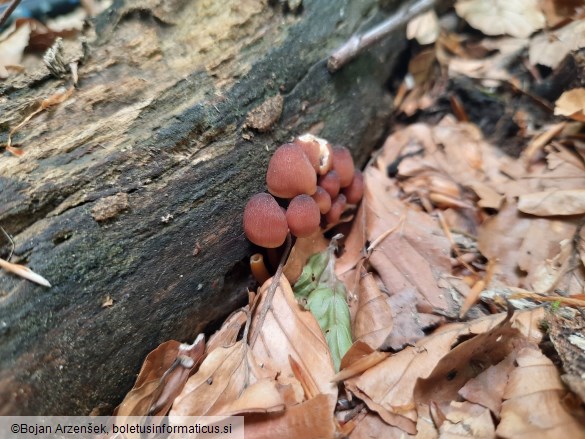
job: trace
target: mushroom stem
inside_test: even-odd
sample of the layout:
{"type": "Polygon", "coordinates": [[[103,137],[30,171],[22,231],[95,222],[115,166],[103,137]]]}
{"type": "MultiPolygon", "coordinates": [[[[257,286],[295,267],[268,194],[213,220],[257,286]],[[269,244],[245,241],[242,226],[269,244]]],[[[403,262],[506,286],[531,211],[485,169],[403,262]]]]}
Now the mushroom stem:
{"type": "Polygon", "coordinates": [[[253,275],[255,279],[260,285],[265,284],[263,283],[271,277],[265,265],[262,254],[256,253],[250,257],[250,267],[253,275]]]}

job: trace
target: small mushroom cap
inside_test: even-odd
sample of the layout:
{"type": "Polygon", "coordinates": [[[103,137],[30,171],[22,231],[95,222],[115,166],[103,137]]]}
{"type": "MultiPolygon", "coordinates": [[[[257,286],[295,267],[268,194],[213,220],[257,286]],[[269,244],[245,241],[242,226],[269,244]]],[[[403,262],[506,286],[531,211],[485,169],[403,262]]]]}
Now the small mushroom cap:
{"type": "Polygon", "coordinates": [[[336,170],[339,175],[340,181],[340,186],[343,188],[349,186],[351,183],[355,172],[353,159],[350,152],[347,148],[339,146],[333,147],[333,169],[336,170]]]}
{"type": "Polygon", "coordinates": [[[326,222],[329,224],[334,224],[338,223],[345,208],[347,203],[345,195],[340,194],[332,201],[332,205],[330,210],[325,216],[326,222]]]}
{"type": "Polygon", "coordinates": [[[328,192],[318,185],[316,192],[311,196],[318,206],[321,214],[325,214],[330,210],[331,206],[331,198],[328,192]]]}
{"type": "Polygon", "coordinates": [[[320,221],[320,212],[317,204],[310,195],[303,194],[297,196],[291,200],[287,210],[286,217],[287,222],[292,234],[300,238],[309,236],[319,229],[320,221]]]}
{"type": "Polygon", "coordinates": [[[339,174],[334,170],[330,170],[326,175],[319,177],[318,183],[321,187],[327,191],[332,199],[336,197],[340,190],[340,181],[339,174]]]}
{"type": "Polygon", "coordinates": [[[244,231],[247,237],[252,243],[265,248],[276,248],[283,244],[286,238],[288,231],[288,227],[286,217],[282,209],[278,204],[274,197],[269,194],[261,193],[251,197],[246,206],[244,211],[243,222],[244,231]]]}
{"type": "Polygon", "coordinates": [[[328,141],[308,133],[296,138],[293,143],[294,143],[301,147],[307,156],[315,171],[320,175],[324,175],[331,169],[333,162],[333,150],[331,145],[328,141]]]}
{"type": "Polygon", "coordinates": [[[343,193],[346,197],[347,203],[350,204],[357,204],[362,199],[364,191],[364,180],[362,172],[356,169],[353,180],[349,186],[343,189],[343,193]]]}
{"type": "Polygon", "coordinates": [[[298,145],[292,144],[284,144],[277,149],[270,160],[266,176],[266,181],[269,192],[275,196],[282,198],[292,198],[297,195],[304,194],[312,195],[316,190],[316,173],[304,152],[298,145]]]}

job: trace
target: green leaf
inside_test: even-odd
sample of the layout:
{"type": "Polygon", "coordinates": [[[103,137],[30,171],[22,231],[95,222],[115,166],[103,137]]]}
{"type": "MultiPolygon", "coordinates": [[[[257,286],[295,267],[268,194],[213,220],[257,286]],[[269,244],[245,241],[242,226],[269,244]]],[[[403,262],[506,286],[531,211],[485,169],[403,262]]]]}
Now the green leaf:
{"type": "Polygon", "coordinates": [[[317,288],[321,277],[329,262],[330,256],[330,252],[327,250],[315,254],[310,257],[294,287],[294,293],[297,298],[306,298],[311,292],[317,288]]]}
{"type": "Polygon", "coordinates": [[[325,336],[327,342],[330,349],[336,371],[339,371],[340,364],[341,360],[352,344],[351,333],[350,313],[346,300],[346,294],[344,285],[337,280],[333,288],[326,285],[321,285],[310,293],[307,302],[307,307],[313,314],[317,320],[325,336]]]}

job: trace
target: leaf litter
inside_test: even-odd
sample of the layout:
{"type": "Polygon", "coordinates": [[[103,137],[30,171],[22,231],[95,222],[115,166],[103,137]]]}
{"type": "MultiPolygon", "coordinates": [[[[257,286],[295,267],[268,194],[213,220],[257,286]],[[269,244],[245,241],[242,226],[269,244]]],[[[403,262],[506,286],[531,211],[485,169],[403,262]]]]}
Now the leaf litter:
{"type": "Polygon", "coordinates": [[[582,342],[585,275],[585,191],[585,154],[582,88],[576,82],[551,95],[539,90],[539,83],[552,83],[584,45],[575,29],[583,27],[582,8],[567,0],[490,2],[482,0],[457,0],[451,20],[464,20],[487,36],[452,26],[430,13],[409,24],[409,38],[416,39],[408,72],[397,88],[394,127],[364,171],[365,193],[338,251],[321,234],[296,241],[281,276],[270,278],[250,298],[250,303],[228,317],[190,366],[170,377],[179,354],[177,341],[162,345],[147,358],[135,387],[122,404],[122,412],[145,416],[154,412],[171,416],[244,415],[247,438],[289,438],[585,437],[582,342]],[[474,106],[474,98],[487,105],[474,106]]]}

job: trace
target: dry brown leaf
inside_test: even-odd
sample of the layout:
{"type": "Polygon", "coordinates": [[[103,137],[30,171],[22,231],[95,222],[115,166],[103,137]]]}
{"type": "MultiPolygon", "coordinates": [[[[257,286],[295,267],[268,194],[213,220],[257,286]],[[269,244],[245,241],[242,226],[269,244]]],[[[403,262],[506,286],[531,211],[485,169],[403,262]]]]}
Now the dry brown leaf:
{"type": "Polygon", "coordinates": [[[320,228],[311,236],[303,238],[298,238],[291,250],[284,267],[283,272],[286,277],[292,286],[296,282],[301,274],[304,267],[308,260],[313,254],[318,253],[327,249],[329,244],[328,240],[323,237],[323,232],[320,228]]]}
{"type": "Polygon", "coordinates": [[[563,59],[572,51],[585,47],[585,20],[579,20],[570,23],[563,27],[554,31],[546,32],[538,35],[531,39],[529,53],[529,62],[534,65],[539,64],[547,66],[554,69],[558,67],[563,59]]]}
{"type": "Polygon", "coordinates": [[[578,291],[582,291],[583,281],[583,267],[575,266],[574,261],[575,251],[572,241],[567,239],[560,242],[560,251],[554,258],[541,261],[531,272],[527,279],[527,284],[531,285],[535,293],[543,294],[550,293],[556,289],[569,292],[578,291]],[[577,281],[574,286],[572,281],[577,281]]]}
{"type": "MultiPolygon", "coordinates": [[[[243,393],[248,386],[264,378],[276,377],[273,371],[261,367],[246,344],[242,341],[238,341],[229,348],[218,347],[209,353],[195,374],[191,376],[176,399],[170,412],[170,416],[194,416],[219,415],[232,404],[236,404],[239,410],[252,409],[256,408],[262,411],[270,409],[262,405],[262,401],[257,401],[252,398],[246,398],[247,407],[242,404],[235,402],[243,393]]],[[[276,386],[276,381],[272,380],[272,385],[276,386]]]]}
{"type": "Polygon", "coordinates": [[[30,25],[27,23],[16,28],[1,41],[0,42],[0,78],[4,79],[9,76],[9,71],[7,68],[20,65],[24,51],[28,44],[31,31],[30,25]]]}
{"type": "Polygon", "coordinates": [[[537,0],[458,0],[454,6],[458,15],[463,18],[473,27],[480,30],[487,35],[502,35],[506,34],[520,38],[525,38],[543,27],[545,23],[545,18],[540,8],[537,0]]]}
{"type": "Polygon", "coordinates": [[[381,362],[390,355],[387,353],[373,350],[369,345],[361,341],[356,341],[342,359],[340,368],[342,370],[334,376],[333,381],[337,382],[342,381],[359,374],[381,362]]]}
{"type": "Polygon", "coordinates": [[[570,90],[564,92],[555,103],[554,114],[565,116],[585,123],[585,88],[577,88],[570,90]]]}
{"type": "Polygon", "coordinates": [[[231,346],[236,342],[238,334],[246,322],[249,311],[249,306],[245,306],[245,307],[232,313],[224,322],[219,330],[211,336],[207,344],[206,350],[206,354],[214,350],[219,347],[227,347],[231,346]]]}
{"type": "Polygon", "coordinates": [[[541,0],[541,7],[546,17],[547,23],[550,28],[554,27],[570,18],[576,18],[582,5],[583,5],[582,0],[541,0]]]}
{"type": "MultiPolygon", "coordinates": [[[[290,365],[289,355],[307,372],[320,392],[328,395],[337,396],[337,387],[330,382],[335,374],[331,357],[327,343],[319,325],[310,311],[304,310],[297,303],[289,283],[286,278],[282,277],[255,344],[251,348],[258,362],[267,364],[282,376],[295,378],[290,365]]],[[[270,278],[260,289],[259,303],[256,310],[263,309],[266,292],[274,278],[270,278]]],[[[255,333],[258,317],[258,312],[253,319],[250,333],[255,333]]]]}
{"type": "Polygon", "coordinates": [[[576,189],[572,190],[556,190],[541,192],[531,193],[519,196],[518,209],[522,212],[534,215],[541,216],[572,215],[577,215],[585,213],[585,189],[576,189]]]}
{"type": "Polygon", "coordinates": [[[497,215],[487,220],[480,226],[477,243],[479,249],[484,256],[495,263],[494,280],[509,286],[522,286],[531,287],[526,281],[526,272],[530,277],[532,272],[541,262],[554,257],[560,250],[559,242],[572,237],[575,231],[575,225],[569,222],[539,218],[529,218],[519,212],[514,204],[505,204],[497,215]]]}
{"type": "Polygon", "coordinates": [[[452,439],[465,437],[481,439],[489,439],[495,437],[495,427],[492,418],[488,409],[477,404],[472,404],[468,402],[460,402],[452,401],[448,407],[444,410],[445,420],[439,429],[441,439],[452,439]]]}
{"type": "Polygon", "coordinates": [[[402,429],[392,426],[383,421],[379,416],[374,413],[369,413],[356,423],[357,424],[349,436],[350,439],[401,439],[408,437],[402,429]]]}
{"type": "Polygon", "coordinates": [[[246,439],[272,439],[276,438],[283,439],[334,439],[337,427],[333,415],[336,399],[333,395],[320,394],[314,398],[297,405],[289,407],[282,413],[274,414],[254,414],[245,417],[245,431],[246,439]]]}
{"type": "Polygon", "coordinates": [[[418,303],[425,308],[446,310],[450,309],[446,293],[437,284],[442,274],[451,274],[451,267],[449,258],[450,244],[443,235],[435,220],[426,214],[411,208],[405,203],[393,196],[385,189],[388,184],[388,179],[378,168],[370,167],[364,171],[367,234],[368,240],[372,242],[392,230],[373,250],[369,259],[372,267],[376,270],[390,294],[395,294],[408,289],[413,289],[416,293],[418,303]]]}
{"type": "Polygon", "coordinates": [[[416,294],[413,289],[406,289],[389,297],[388,301],[393,313],[393,329],[383,345],[383,349],[391,349],[395,351],[401,350],[405,345],[413,345],[419,340],[425,337],[427,331],[431,328],[436,326],[444,320],[441,317],[418,311],[416,305],[416,294]]]}
{"type": "Polygon", "coordinates": [[[371,273],[364,273],[361,277],[359,285],[359,291],[358,308],[353,327],[353,336],[355,340],[359,340],[366,343],[374,349],[380,348],[392,330],[393,322],[392,311],[387,301],[387,296],[381,292],[371,273]]]}
{"type": "Polygon", "coordinates": [[[417,403],[452,401],[456,400],[459,389],[469,380],[481,373],[483,369],[500,362],[518,346],[527,343],[526,337],[522,335],[519,329],[513,327],[511,320],[505,319],[496,326],[454,347],[436,363],[432,372],[429,376],[418,380],[414,390],[414,398],[417,403]]]}
{"type": "Polygon", "coordinates": [[[435,43],[440,33],[440,28],[438,18],[434,10],[430,10],[412,19],[407,25],[406,34],[408,39],[416,39],[419,44],[423,45],[435,43]]]}
{"type": "Polygon", "coordinates": [[[275,382],[273,378],[263,378],[247,387],[242,392],[240,396],[235,400],[222,407],[220,411],[223,415],[230,416],[241,415],[251,413],[261,413],[278,412],[284,410],[285,406],[285,400],[279,388],[280,386],[275,382]]]}
{"type": "Polygon", "coordinates": [[[522,152],[522,156],[528,166],[534,163],[539,158],[540,154],[546,145],[550,143],[550,141],[563,131],[567,124],[565,121],[546,128],[541,134],[534,137],[526,149],[522,152]]]}
{"type": "Polygon", "coordinates": [[[576,421],[566,410],[562,402],[562,398],[566,393],[555,366],[537,347],[527,347],[519,351],[516,359],[517,367],[511,372],[504,396],[505,401],[502,405],[501,414],[501,420],[496,431],[498,437],[507,438],[557,438],[564,437],[576,438],[585,436],[585,428],[576,421]]]}
{"type": "MultiPolygon", "coordinates": [[[[479,319],[466,324],[462,323],[446,325],[431,335],[421,340],[414,347],[408,347],[366,371],[361,376],[345,381],[346,387],[367,403],[369,408],[377,412],[388,423],[402,428],[413,435],[417,418],[414,394],[418,379],[428,378],[446,355],[452,350],[457,341],[470,336],[486,333],[482,338],[489,338],[491,332],[499,329],[498,325],[506,316],[500,314],[479,319]]],[[[527,337],[538,340],[541,335],[537,328],[538,320],[544,315],[541,308],[527,312],[517,313],[513,319],[515,327],[527,337]]],[[[473,345],[473,338],[455,348],[466,351],[465,343],[473,345]]]]}
{"type": "Polygon", "coordinates": [[[471,78],[482,79],[485,85],[497,85],[502,81],[514,82],[514,78],[508,70],[508,69],[521,55],[529,42],[528,39],[513,38],[509,37],[496,40],[490,39],[486,39],[482,42],[482,46],[487,50],[497,52],[481,59],[471,59],[468,57],[455,57],[451,58],[447,66],[451,77],[464,76],[471,78]]]}
{"type": "Polygon", "coordinates": [[[514,367],[514,363],[516,355],[516,351],[513,352],[496,365],[492,365],[475,377],[470,379],[457,393],[470,402],[480,404],[487,408],[499,419],[503,396],[509,376],[514,367]]]}
{"type": "Polygon", "coordinates": [[[131,416],[163,416],[167,414],[176,397],[181,391],[191,372],[197,365],[204,352],[205,346],[204,334],[200,334],[192,345],[185,345],[173,340],[161,344],[146,357],[133,389],[128,393],[120,405],[116,408],[115,413],[118,420],[131,416]]]}

